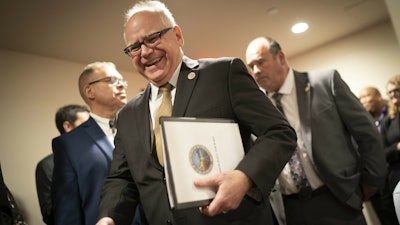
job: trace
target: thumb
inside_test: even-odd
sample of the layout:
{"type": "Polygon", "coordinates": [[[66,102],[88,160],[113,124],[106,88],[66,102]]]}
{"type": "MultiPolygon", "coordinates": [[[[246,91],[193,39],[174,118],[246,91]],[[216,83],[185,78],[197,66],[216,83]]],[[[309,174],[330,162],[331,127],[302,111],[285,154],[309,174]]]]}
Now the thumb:
{"type": "Polygon", "coordinates": [[[194,180],[194,185],[197,187],[204,187],[217,186],[216,180],[215,180],[214,176],[204,176],[206,177],[199,178],[194,180]]]}

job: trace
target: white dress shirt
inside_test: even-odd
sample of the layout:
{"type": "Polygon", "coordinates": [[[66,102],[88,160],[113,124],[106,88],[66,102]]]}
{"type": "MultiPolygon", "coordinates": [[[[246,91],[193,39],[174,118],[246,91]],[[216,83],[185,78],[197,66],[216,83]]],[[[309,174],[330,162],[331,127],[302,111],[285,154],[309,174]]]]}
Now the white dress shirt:
{"type": "MultiPolygon", "coordinates": [[[[290,125],[294,128],[297,135],[297,142],[300,160],[312,189],[314,190],[324,185],[318,175],[318,172],[310,159],[306,148],[303,140],[298,107],[296,90],[296,86],[294,80],[294,74],[292,69],[290,69],[286,78],[278,93],[282,94],[281,102],[284,113],[290,125]]],[[[290,173],[290,168],[288,164],[286,164],[279,178],[280,189],[282,193],[287,195],[299,192],[296,188],[290,173]]],[[[268,96],[275,105],[275,102],[272,96],[275,93],[268,93],[268,96]]]]}
{"type": "Polygon", "coordinates": [[[91,112],[90,111],[90,116],[95,120],[100,127],[101,129],[106,135],[112,145],[113,147],[114,145],[114,135],[115,135],[110,127],[109,123],[110,119],[101,117],[91,112]]]}
{"type": "MultiPolygon", "coordinates": [[[[155,115],[162,102],[162,93],[159,93],[159,87],[156,86],[151,83],[150,82],[151,88],[151,93],[149,101],[149,106],[151,117],[152,130],[154,130],[155,122],[155,115]]],[[[172,106],[174,103],[177,82],[182,62],[177,68],[174,73],[169,82],[174,88],[171,91],[171,98],[172,106]]]]}

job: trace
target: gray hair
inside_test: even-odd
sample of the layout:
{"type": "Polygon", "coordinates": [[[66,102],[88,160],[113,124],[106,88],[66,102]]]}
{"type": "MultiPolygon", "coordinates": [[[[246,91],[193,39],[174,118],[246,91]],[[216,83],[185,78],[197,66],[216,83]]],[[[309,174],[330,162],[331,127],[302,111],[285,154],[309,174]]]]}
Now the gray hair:
{"type": "Polygon", "coordinates": [[[131,17],[136,14],[144,11],[155,12],[159,14],[163,23],[167,26],[176,26],[176,23],[174,18],[171,12],[165,5],[165,4],[159,1],[151,0],[153,1],[141,1],[137,3],[125,13],[125,22],[124,26],[126,26],[126,24],[131,17]]]}

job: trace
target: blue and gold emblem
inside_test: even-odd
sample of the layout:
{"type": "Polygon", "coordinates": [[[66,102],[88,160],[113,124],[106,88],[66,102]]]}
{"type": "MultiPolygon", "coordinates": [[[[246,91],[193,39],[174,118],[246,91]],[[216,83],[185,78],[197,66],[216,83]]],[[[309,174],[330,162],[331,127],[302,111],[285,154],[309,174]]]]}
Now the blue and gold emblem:
{"type": "Polygon", "coordinates": [[[212,170],[213,166],[213,159],[211,154],[207,148],[205,146],[201,145],[196,145],[191,148],[191,149],[189,153],[189,159],[192,167],[197,173],[202,174],[207,174],[212,170]]]}

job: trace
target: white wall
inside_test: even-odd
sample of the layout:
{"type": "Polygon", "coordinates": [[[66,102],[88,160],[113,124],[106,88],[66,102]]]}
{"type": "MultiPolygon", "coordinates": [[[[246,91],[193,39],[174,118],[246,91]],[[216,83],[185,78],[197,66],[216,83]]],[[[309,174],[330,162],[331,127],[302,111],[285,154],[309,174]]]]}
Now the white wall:
{"type": "MultiPolygon", "coordinates": [[[[36,193],[35,178],[35,169],[37,162],[47,155],[51,153],[51,139],[59,135],[55,125],[54,118],[56,110],[63,105],[72,103],[85,104],[78,93],[78,78],[85,65],[77,63],[1,50],[0,51],[0,72],[1,76],[0,83],[1,108],[0,121],[2,128],[0,132],[1,143],[0,160],[5,182],[13,193],[18,203],[24,211],[26,219],[30,225],[43,225],[36,193]]],[[[133,97],[146,83],[144,79],[138,75],[125,71],[120,71],[129,84],[127,92],[129,98],[133,97]]]]}
{"type": "MultiPolygon", "coordinates": [[[[51,152],[51,139],[58,135],[54,122],[55,111],[62,105],[72,103],[83,103],[79,95],[77,87],[77,80],[84,64],[65,61],[3,50],[0,50],[0,86],[1,106],[0,123],[2,127],[0,134],[1,145],[0,156],[1,164],[6,183],[12,191],[24,213],[29,225],[43,225],[37,198],[34,174],[37,162],[51,152]]],[[[364,85],[375,84],[384,93],[384,85],[388,77],[400,72],[400,49],[390,24],[387,22],[367,30],[290,59],[290,63],[299,70],[337,68],[352,89],[357,92],[364,85]]],[[[146,83],[142,77],[129,71],[120,71],[129,82],[128,93],[129,98],[133,97],[146,83]]],[[[281,43],[284,48],[286,43],[281,43]]]]}
{"type": "Polygon", "coordinates": [[[295,68],[299,70],[320,69],[329,69],[333,68],[338,70],[353,92],[357,95],[362,88],[369,85],[375,86],[380,90],[382,95],[386,98],[386,83],[389,78],[395,75],[400,75],[400,47],[398,43],[390,21],[386,21],[371,28],[320,47],[311,51],[289,59],[289,63],[295,68]]]}

